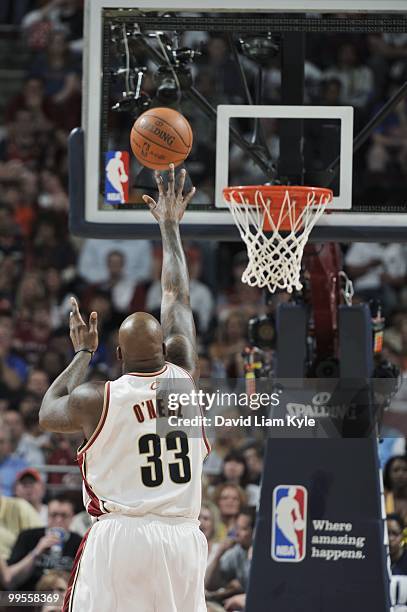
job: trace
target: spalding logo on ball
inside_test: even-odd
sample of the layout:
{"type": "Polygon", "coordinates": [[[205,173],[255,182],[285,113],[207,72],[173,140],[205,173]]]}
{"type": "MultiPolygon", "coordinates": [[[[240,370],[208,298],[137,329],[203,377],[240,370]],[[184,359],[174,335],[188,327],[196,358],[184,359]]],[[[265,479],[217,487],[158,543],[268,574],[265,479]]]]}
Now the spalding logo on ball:
{"type": "Polygon", "coordinates": [[[191,150],[193,139],[192,130],[189,123],[182,114],[172,109],[162,107],[150,109],[143,113],[135,122],[131,130],[130,139],[132,151],[141,164],[151,169],[164,170],[168,169],[168,165],[172,162],[176,166],[182,163],[188,156],[191,150]]]}

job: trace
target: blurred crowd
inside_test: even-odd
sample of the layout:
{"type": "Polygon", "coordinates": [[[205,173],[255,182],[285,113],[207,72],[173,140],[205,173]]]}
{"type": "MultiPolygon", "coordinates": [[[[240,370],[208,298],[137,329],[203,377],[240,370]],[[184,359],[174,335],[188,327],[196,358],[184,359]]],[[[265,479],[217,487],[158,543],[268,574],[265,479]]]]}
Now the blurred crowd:
{"type": "MultiPolygon", "coordinates": [[[[30,54],[21,91],[7,103],[0,134],[0,582],[11,588],[64,591],[74,555],[90,523],[82,505],[76,455],[81,437],[44,433],[38,426],[38,408],[49,385],[70,361],[73,353],[67,330],[70,296],[76,296],[85,317],[92,310],[98,311],[100,344],[89,371],[89,380],[107,380],[121,375],[115,356],[118,326],[129,312],[140,309],[159,315],[162,250],[158,244],[147,241],[77,239],[69,235],[67,223],[67,139],[70,129],[80,124],[82,28],[83,6],[81,0],[3,0],[0,9],[0,22],[15,24],[30,54]]],[[[213,449],[205,468],[200,526],[208,540],[209,554],[206,582],[209,612],[244,610],[264,447],[263,441],[243,434],[225,435],[219,431],[212,436],[213,449]]],[[[242,284],[240,278],[247,261],[241,245],[189,243],[185,245],[191,282],[191,302],[196,320],[202,378],[236,379],[244,375],[242,352],[247,344],[248,320],[267,311],[261,291],[242,284]]],[[[355,107],[357,123],[363,124],[406,76],[407,34],[373,34],[366,37],[343,35],[326,39],[320,35],[309,35],[306,75],[307,102],[328,105],[349,104],[355,107]]],[[[380,299],[387,319],[385,353],[407,376],[407,251],[403,245],[365,243],[344,248],[344,263],[360,300],[380,299]]],[[[377,184],[390,201],[407,177],[407,106],[403,101],[374,133],[358,162],[363,170],[360,188],[366,192],[377,184]]],[[[193,33],[184,36],[184,44],[200,43],[203,53],[195,69],[196,86],[213,104],[244,101],[236,68],[224,37],[193,33]]],[[[387,426],[393,443],[386,445],[387,510],[390,515],[392,561],[407,574],[407,561],[401,562],[403,530],[407,524],[407,463],[402,422],[391,418],[387,426]]],[[[198,188],[197,200],[209,204],[213,190],[215,130],[198,114],[193,119],[196,143],[191,159],[191,178],[198,188]]],[[[276,61],[265,70],[265,103],[277,103],[282,79],[276,61]]],[[[278,155],[278,137],[275,124],[265,124],[270,150],[278,155]]],[[[403,385],[394,400],[396,414],[404,414],[407,396],[403,385]]],[[[253,182],[255,170],[245,167],[244,181],[253,182]]],[[[243,172],[238,152],[231,171],[243,172]]],[[[145,89],[154,96],[154,81],[146,79],[145,89]]]]}

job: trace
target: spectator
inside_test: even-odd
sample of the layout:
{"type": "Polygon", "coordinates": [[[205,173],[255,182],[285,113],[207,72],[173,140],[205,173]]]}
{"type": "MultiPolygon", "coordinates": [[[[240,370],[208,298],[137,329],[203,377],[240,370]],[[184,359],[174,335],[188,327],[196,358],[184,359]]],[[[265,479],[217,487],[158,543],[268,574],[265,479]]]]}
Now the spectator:
{"type": "Polygon", "coordinates": [[[206,69],[213,75],[213,81],[215,85],[215,89],[214,93],[219,97],[219,103],[244,103],[245,98],[238,69],[236,63],[230,56],[230,52],[225,38],[221,36],[214,36],[207,41],[207,55],[206,59],[207,63],[206,69]]]}
{"type": "Polygon", "coordinates": [[[8,410],[4,416],[4,422],[9,428],[11,439],[11,443],[15,456],[21,459],[27,464],[31,466],[42,466],[45,462],[43,453],[33,441],[31,437],[26,431],[22,415],[16,410],[8,410]]]}
{"type": "MultiPolygon", "coordinates": [[[[30,11],[24,18],[22,22],[23,29],[27,30],[29,39],[37,40],[36,32],[48,25],[49,27],[45,29],[45,34],[54,31],[62,31],[70,42],[70,48],[79,52],[82,48],[83,24],[83,0],[50,0],[41,7],[30,11]]],[[[44,35],[44,40],[45,46],[49,41],[49,37],[44,35]]]]}
{"type": "Polygon", "coordinates": [[[205,586],[210,590],[216,590],[219,588],[226,588],[230,583],[234,583],[234,589],[241,592],[246,592],[248,584],[251,558],[251,548],[253,540],[254,524],[254,513],[247,509],[242,509],[239,513],[236,523],[236,542],[228,540],[222,542],[212,562],[208,567],[205,580],[205,586]]]}
{"type": "Polygon", "coordinates": [[[80,536],[69,531],[69,526],[72,520],[74,513],[73,503],[69,498],[61,496],[51,500],[48,504],[48,526],[35,529],[29,529],[21,532],[14,546],[8,563],[13,573],[12,586],[21,590],[34,590],[37,583],[46,571],[53,570],[60,570],[69,572],[72,568],[73,562],[81,541],[80,536]],[[58,533],[63,535],[62,542],[58,533]]]}
{"type": "Polygon", "coordinates": [[[28,374],[26,386],[26,391],[33,394],[41,400],[48,388],[50,383],[49,378],[46,372],[39,368],[32,368],[28,374]]]}
{"type": "Polygon", "coordinates": [[[0,258],[9,257],[19,266],[23,263],[23,247],[20,230],[17,224],[13,218],[11,207],[7,206],[4,202],[0,202],[0,258]]]}
{"type": "Polygon", "coordinates": [[[260,446],[260,444],[251,444],[244,447],[243,453],[246,460],[248,471],[249,482],[258,485],[260,485],[263,469],[263,451],[260,446]]]}
{"type": "MultiPolygon", "coordinates": [[[[407,147],[406,143],[407,131],[407,108],[406,101],[403,99],[395,108],[379,125],[372,134],[371,145],[367,155],[367,166],[371,173],[371,178],[375,180],[383,178],[386,172],[390,171],[395,178],[399,175],[405,175],[407,171],[407,147]]],[[[387,97],[391,97],[395,92],[394,85],[390,89],[387,97]]],[[[374,109],[373,114],[377,113],[383,102],[374,109]]]]}
{"type": "Polygon", "coordinates": [[[38,417],[41,400],[35,399],[36,404],[34,408],[30,409],[28,404],[32,401],[28,399],[31,396],[26,395],[25,403],[20,404],[20,412],[23,417],[28,439],[29,439],[39,448],[45,453],[50,450],[52,437],[49,432],[44,432],[40,427],[38,417]]]}
{"type": "Polygon", "coordinates": [[[0,431],[0,494],[4,496],[12,496],[13,494],[16,477],[21,470],[27,467],[27,461],[13,453],[12,433],[10,428],[3,423],[1,424],[0,431]]]}
{"type": "Polygon", "coordinates": [[[44,130],[48,130],[53,126],[51,125],[53,108],[50,99],[45,96],[44,89],[44,83],[40,78],[32,77],[26,80],[20,93],[14,98],[10,102],[6,111],[5,118],[6,122],[11,122],[15,120],[17,112],[22,109],[30,112],[38,127],[44,130]]]}
{"type": "Polygon", "coordinates": [[[5,387],[11,393],[18,391],[21,387],[26,378],[28,370],[26,362],[14,352],[12,348],[13,340],[13,326],[7,327],[4,325],[0,325],[0,373],[1,385],[5,387]]]}
{"type": "Polygon", "coordinates": [[[80,61],[70,51],[66,37],[63,32],[53,32],[50,37],[50,41],[45,52],[36,56],[31,66],[29,74],[32,77],[40,78],[44,81],[45,95],[50,97],[54,106],[54,118],[57,124],[67,130],[72,129],[80,123],[81,85],[80,76],[81,72],[80,61]]]}
{"type": "Polygon", "coordinates": [[[39,472],[32,468],[26,468],[17,474],[15,488],[15,495],[17,498],[24,499],[33,506],[39,515],[43,526],[47,525],[48,519],[48,507],[43,501],[45,494],[45,485],[39,472]]]}
{"type": "MultiPolygon", "coordinates": [[[[83,440],[75,438],[69,438],[62,434],[53,434],[52,437],[53,444],[52,445],[52,449],[48,456],[48,464],[56,466],[72,466],[77,465],[76,453],[72,447],[75,443],[77,448],[83,440]]],[[[56,485],[63,484],[66,479],[64,475],[64,470],[62,469],[60,473],[50,473],[48,480],[49,484],[56,485]]]]}
{"type": "Polygon", "coordinates": [[[386,514],[392,514],[396,513],[401,516],[406,526],[407,522],[407,456],[395,456],[390,459],[385,466],[384,475],[386,514]]]}
{"type": "Polygon", "coordinates": [[[380,430],[380,443],[378,447],[379,460],[381,469],[383,469],[390,458],[396,455],[401,455],[406,453],[406,441],[404,436],[401,431],[385,424],[383,424],[380,430]]]}
{"type": "Polygon", "coordinates": [[[337,106],[342,105],[340,101],[342,96],[342,84],[340,80],[336,78],[332,77],[330,78],[326,77],[322,83],[321,104],[325,106],[337,106]]]}
{"type": "Polygon", "coordinates": [[[69,575],[67,572],[56,570],[51,570],[42,576],[38,582],[36,586],[35,590],[40,591],[48,591],[54,593],[59,593],[63,597],[68,587],[69,575]]]}
{"type": "Polygon", "coordinates": [[[338,79],[341,83],[341,104],[348,104],[361,109],[365,109],[373,95],[374,86],[374,82],[372,70],[367,66],[362,64],[358,55],[358,51],[355,45],[347,43],[339,47],[336,65],[327,70],[324,75],[324,79],[338,79]]]}
{"type": "Polygon", "coordinates": [[[201,531],[203,532],[206,538],[208,546],[208,559],[207,564],[209,565],[215,557],[220,545],[218,540],[219,536],[220,520],[219,510],[213,503],[207,500],[202,502],[199,518],[201,531]]]}
{"type": "Polygon", "coordinates": [[[4,256],[0,262],[0,310],[6,311],[11,309],[14,302],[15,290],[17,283],[17,279],[18,269],[17,264],[11,256],[4,256]]]}
{"type": "MultiPolygon", "coordinates": [[[[33,240],[33,262],[36,268],[43,269],[47,269],[51,268],[61,271],[75,264],[75,254],[69,240],[65,238],[60,228],[61,223],[61,219],[51,213],[48,213],[38,219],[35,234],[33,240]]],[[[55,297],[55,289],[51,281],[51,297],[55,297]]]]}
{"type": "Polygon", "coordinates": [[[59,328],[68,319],[69,313],[69,296],[62,279],[62,272],[55,267],[49,267],[44,273],[44,282],[48,297],[48,301],[50,312],[51,326],[53,330],[59,328]]]}
{"type": "Polygon", "coordinates": [[[47,302],[44,302],[33,305],[31,311],[27,310],[23,311],[19,320],[15,334],[15,340],[14,344],[15,348],[21,352],[30,364],[36,366],[39,362],[42,356],[47,350],[51,332],[51,326],[49,308],[47,302]]]}
{"type": "Polygon", "coordinates": [[[26,500],[2,496],[0,492],[0,558],[7,559],[10,554],[15,542],[21,531],[41,526],[41,520],[36,510],[26,500]]]}
{"type": "Polygon", "coordinates": [[[218,378],[226,376],[230,378],[237,378],[243,374],[243,364],[241,354],[247,343],[246,337],[247,333],[247,320],[240,311],[225,312],[220,318],[216,340],[209,346],[209,354],[216,368],[218,378]]]}
{"type": "MultiPolygon", "coordinates": [[[[211,442],[212,446],[211,452],[205,461],[203,470],[205,475],[213,477],[212,482],[219,482],[219,477],[222,473],[224,457],[231,451],[236,449],[244,440],[245,432],[240,429],[224,426],[221,428],[218,427],[214,429],[214,438],[211,442]]],[[[239,415],[238,411],[233,409],[227,410],[221,408],[220,411],[225,418],[237,418],[239,415]]]]}
{"type": "Polygon", "coordinates": [[[45,210],[49,210],[66,213],[69,208],[68,196],[59,176],[55,173],[47,169],[41,171],[40,180],[40,193],[38,199],[38,203],[41,208],[45,210]]]}
{"type": "Polygon", "coordinates": [[[14,120],[6,125],[6,129],[0,144],[0,160],[7,161],[18,161],[23,163],[29,167],[36,167],[44,150],[42,139],[38,138],[39,130],[34,121],[32,111],[21,109],[16,112],[14,120]]]}
{"type": "Polygon", "coordinates": [[[113,305],[117,312],[123,313],[127,313],[134,295],[135,289],[135,281],[125,276],[126,265],[125,254],[121,251],[111,251],[107,256],[108,279],[100,284],[99,288],[103,291],[110,293],[111,298],[113,305]]]}
{"type": "Polygon", "coordinates": [[[225,483],[218,486],[215,492],[214,500],[219,509],[221,520],[221,524],[223,524],[223,534],[225,534],[229,537],[234,538],[236,534],[236,521],[241,509],[246,503],[246,497],[244,491],[239,486],[232,484],[225,483]]]}
{"type": "Polygon", "coordinates": [[[389,78],[393,81],[405,80],[405,60],[407,56],[407,33],[380,33],[369,35],[369,46],[370,54],[369,63],[374,72],[375,80],[375,90],[376,94],[379,99],[384,95],[389,78]]]}
{"type": "Polygon", "coordinates": [[[132,279],[135,283],[150,277],[152,253],[151,245],[148,241],[140,240],[114,240],[86,239],[81,250],[78,263],[78,271],[80,276],[86,281],[90,283],[101,283],[107,281],[109,277],[109,272],[107,266],[107,256],[109,252],[116,251],[122,252],[126,260],[125,274],[127,278],[132,279]]]}
{"type": "MultiPolygon", "coordinates": [[[[36,591],[42,591],[52,592],[53,595],[59,595],[59,602],[62,602],[68,587],[69,579],[69,573],[67,572],[55,570],[51,570],[42,576],[42,577],[38,582],[36,586],[36,591]]],[[[61,612],[61,606],[59,604],[54,607],[49,604],[45,604],[41,609],[41,612],[61,612]]]]}
{"type": "Polygon", "coordinates": [[[21,279],[16,300],[16,304],[20,318],[25,320],[29,318],[31,312],[33,307],[42,302],[45,298],[45,288],[42,279],[41,273],[37,270],[25,274],[21,279]]]}
{"type": "Polygon", "coordinates": [[[387,525],[389,540],[389,548],[391,564],[391,573],[394,575],[407,575],[407,552],[404,547],[403,538],[404,525],[401,516],[395,513],[387,514],[387,525]]]}
{"type": "Polygon", "coordinates": [[[17,183],[6,186],[4,193],[4,200],[12,208],[14,219],[20,229],[23,236],[27,238],[31,233],[32,228],[36,215],[32,202],[26,200],[26,196],[23,187],[23,181],[22,176],[17,183]]]}
{"type": "Polygon", "coordinates": [[[259,502],[260,490],[259,486],[255,484],[249,484],[248,470],[245,458],[241,452],[236,450],[231,450],[225,457],[223,463],[223,470],[221,476],[221,481],[230,484],[234,484],[239,486],[245,491],[247,498],[247,505],[253,507],[257,507],[259,502]]]}
{"type": "Polygon", "coordinates": [[[365,301],[376,299],[381,301],[387,312],[397,304],[397,290],[402,287],[406,277],[407,269],[407,261],[404,248],[402,244],[352,243],[346,255],[345,260],[348,273],[354,284],[355,293],[365,301]]]}
{"type": "Polygon", "coordinates": [[[65,357],[60,351],[51,349],[49,345],[46,353],[42,355],[40,359],[38,364],[40,369],[46,372],[49,380],[51,382],[64,370],[67,364],[65,357]]]}

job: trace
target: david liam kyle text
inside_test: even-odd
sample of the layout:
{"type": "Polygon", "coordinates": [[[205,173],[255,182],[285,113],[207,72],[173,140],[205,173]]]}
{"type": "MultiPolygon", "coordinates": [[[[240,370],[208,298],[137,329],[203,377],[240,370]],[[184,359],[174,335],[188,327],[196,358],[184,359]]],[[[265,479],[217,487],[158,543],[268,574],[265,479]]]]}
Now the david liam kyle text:
{"type": "Polygon", "coordinates": [[[213,426],[218,427],[268,427],[280,428],[289,427],[300,429],[316,426],[316,420],[307,416],[301,417],[286,415],[285,418],[270,418],[259,415],[254,415],[242,416],[234,418],[228,418],[218,415],[213,417],[201,416],[196,416],[191,418],[175,416],[168,416],[168,424],[172,427],[198,427],[200,426],[209,427],[213,426]]]}

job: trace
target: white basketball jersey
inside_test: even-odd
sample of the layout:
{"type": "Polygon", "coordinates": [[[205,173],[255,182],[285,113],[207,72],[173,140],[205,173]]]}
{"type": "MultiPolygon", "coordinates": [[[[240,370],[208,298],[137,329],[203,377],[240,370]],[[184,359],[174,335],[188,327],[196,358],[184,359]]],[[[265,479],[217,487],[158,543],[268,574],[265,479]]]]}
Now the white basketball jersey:
{"type": "MultiPolygon", "coordinates": [[[[163,369],[154,373],[136,373],[126,374],[114,381],[106,382],[104,407],[99,423],[92,437],[78,451],[78,459],[83,478],[84,503],[88,513],[95,517],[108,513],[142,516],[150,513],[166,517],[198,518],[201,502],[201,478],[203,461],[210,449],[203,428],[199,428],[199,435],[187,436],[181,428],[166,434],[158,423],[157,386],[181,383],[193,389],[193,380],[184,369],[167,362],[163,369]]],[[[200,406],[188,406],[183,415],[188,417],[201,416],[200,406]]]]}

